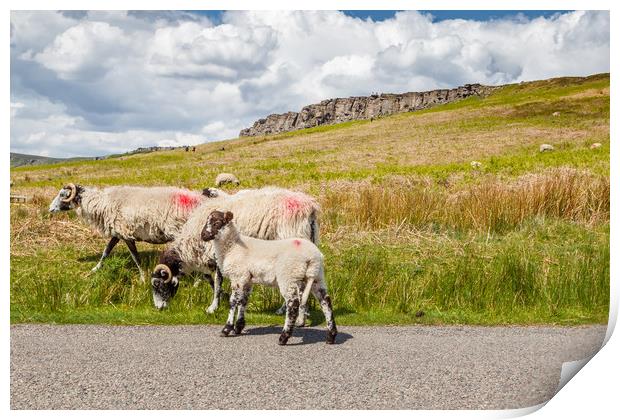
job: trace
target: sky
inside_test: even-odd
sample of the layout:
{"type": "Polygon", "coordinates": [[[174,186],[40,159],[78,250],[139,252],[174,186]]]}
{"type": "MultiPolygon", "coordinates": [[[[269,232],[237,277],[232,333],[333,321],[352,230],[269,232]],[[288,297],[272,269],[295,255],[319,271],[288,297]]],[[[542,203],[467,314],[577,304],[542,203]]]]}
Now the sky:
{"type": "Polygon", "coordinates": [[[329,98],[385,92],[421,91],[459,86],[466,83],[501,84],[563,76],[581,76],[610,71],[609,12],[583,11],[234,11],[79,12],[13,11],[11,17],[11,151],[52,157],[97,156],[128,151],[139,147],[191,145],[237,137],[239,130],[270,114],[301,110],[303,106],[329,98]]]}

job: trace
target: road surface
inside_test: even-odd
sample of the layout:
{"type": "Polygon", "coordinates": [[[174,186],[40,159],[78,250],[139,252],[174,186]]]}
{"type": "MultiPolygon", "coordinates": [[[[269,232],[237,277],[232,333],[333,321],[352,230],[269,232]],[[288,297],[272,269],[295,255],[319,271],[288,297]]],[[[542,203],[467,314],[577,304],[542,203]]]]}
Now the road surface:
{"type": "Polygon", "coordinates": [[[325,333],[320,326],[297,330],[285,348],[277,345],[280,326],[248,327],[243,336],[220,338],[218,326],[121,326],[20,324],[11,326],[11,409],[490,409],[523,408],[541,403],[552,397],[558,384],[562,363],[590,356],[599,349],[606,331],[606,326],[572,327],[447,327],[425,326],[388,327],[341,327],[336,346],[323,344],[325,333]]]}

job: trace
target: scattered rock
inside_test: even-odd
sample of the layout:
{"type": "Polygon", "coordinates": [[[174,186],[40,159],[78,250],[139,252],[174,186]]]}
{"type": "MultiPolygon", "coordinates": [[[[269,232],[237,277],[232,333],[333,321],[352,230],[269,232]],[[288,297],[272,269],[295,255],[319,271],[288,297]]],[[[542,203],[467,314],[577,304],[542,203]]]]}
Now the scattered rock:
{"type": "Polygon", "coordinates": [[[597,149],[603,146],[602,145],[601,143],[593,143],[590,147],[590,149],[597,149]]]}
{"type": "Polygon", "coordinates": [[[548,144],[541,144],[539,150],[542,154],[542,152],[553,151],[554,149],[554,147],[552,145],[548,144]]]}

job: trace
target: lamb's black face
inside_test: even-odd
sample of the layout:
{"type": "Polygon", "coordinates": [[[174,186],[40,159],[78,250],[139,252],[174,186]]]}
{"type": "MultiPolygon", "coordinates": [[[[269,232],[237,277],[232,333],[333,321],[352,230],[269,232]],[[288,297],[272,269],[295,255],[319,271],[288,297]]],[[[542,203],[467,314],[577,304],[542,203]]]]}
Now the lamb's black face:
{"type": "Polygon", "coordinates": [[[221,229],[227,225],[233,218],[233,213],[229,211],[223,212],[215,210],[208,216],[207,221],[201,233],[201,239],[204,241],[209,241],[214,239],[221,229]]]}

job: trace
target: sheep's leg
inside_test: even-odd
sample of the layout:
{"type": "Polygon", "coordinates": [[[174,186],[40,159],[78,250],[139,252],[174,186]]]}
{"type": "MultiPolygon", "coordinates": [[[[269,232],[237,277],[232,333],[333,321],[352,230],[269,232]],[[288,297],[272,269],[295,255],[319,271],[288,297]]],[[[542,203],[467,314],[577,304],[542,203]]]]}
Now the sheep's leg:
{"type": "Polygon", "coordinates": [[[219,268],[216,268],[215,273],[215,279],[212,284],[213,288],[213,299],[211,304],[206,310],[207,314],[211,314],[215,312],[219,306],[219,303],[221,295],[222,288],[221,287],[223,280],[223,276],[219,268]]]}
{"type": "Polygon", "coordinates": [[[336,323],[335,323],[332,304],[330,296],[327,294],[327,290],[324,285],[318,284],[313,285],[312,292],[319,302],[326,319],[327,327],[328,330],[326,344],[334,344],[337,333],[336,323]]]}
{"type": "Polygon", "coordinates": [[[94,272],[101,268],[103,260],[108,257],[111,252],[116,245],[119,241],[119,238],[115,237],[112,237],[105,248],[101,257],[98,263],[91,271],[94,272]]]}
{"type": "Polygon", "coordinates": [[[236,335],[240,335],[245,325],[245,318],[244,318],[246,306],[247,305],[252,288],[250,287],[244,287],[240,293],[240,298],[238,302],[238,306],[237,321],[236,320],[234,331],[236,335]]]}
{"type": "MultiPolygon", "coordinates": [[[[276,310],[275,314],[280,315],[284,315],[286,312],[287,305],[285,300],[285,302],[283,302],[282,306],[276,310]]],[[[306,306],[304,309],[305,316],[307,317],[310,315],[309,306],[310,305],[306,305],[306,306]]]]}
{"type": "Polygon", "coordinates": [[[299,313],[300,298],[296,295],[288,297],[286,301],[286,315],[284,327],[282,332],[279,338],[279,344],[284,346],[292,335],[294,326],[299,313]]]}
{"type": "Polygon", "coordinates": [[[143,284],[145,281],[145,279],[143,271],[140,265],[140,259],[135,243],[135,241],[130,239],[126,239],[124,240],[130,252],[131,256],[139,271],[140,275],[140,280],[143,284]]]}
{"type": "Polygon", "coordinates": [[[240,292],[240,288],[238,287],[232,291],[230,298],[230,305],[229,314],[225,325],[221,332],[221,336],[227,337],[233,329],[235,310],[239,302],[240,292]]]}

